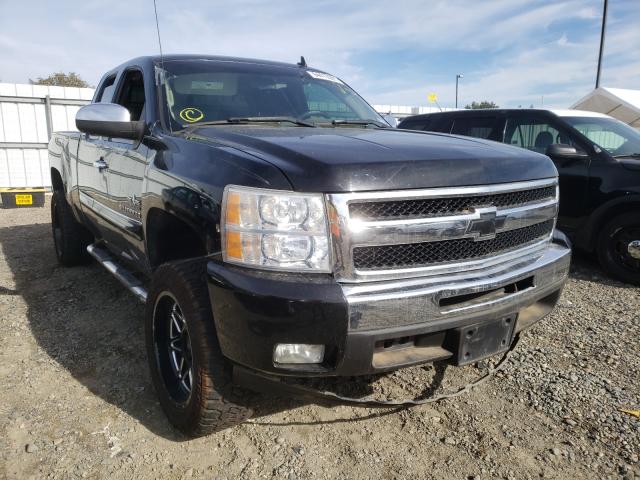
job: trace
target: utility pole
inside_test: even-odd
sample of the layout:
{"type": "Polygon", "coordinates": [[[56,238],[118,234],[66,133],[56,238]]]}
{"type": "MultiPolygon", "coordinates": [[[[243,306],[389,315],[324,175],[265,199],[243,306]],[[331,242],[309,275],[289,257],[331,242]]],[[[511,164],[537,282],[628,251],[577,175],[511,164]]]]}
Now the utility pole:
{"type": "Polygon", "coordinates": [[[599,54],[597,70],[596,84],[596,88],[598,88],[600,84],[601,71],[603,54],[604,44],[605,42],[606,24],[608,5],[608,0],[604,0],[604,4],[602,22],[601,33],[599,54]]]}
{"type": "Polygon", "coordinates": [[[459,79],[463,78],[463,74],[457,74],[456,77],[456,83],[455,102],[455,107],[457,110],[458,106],[458,87],[459,79]]]}

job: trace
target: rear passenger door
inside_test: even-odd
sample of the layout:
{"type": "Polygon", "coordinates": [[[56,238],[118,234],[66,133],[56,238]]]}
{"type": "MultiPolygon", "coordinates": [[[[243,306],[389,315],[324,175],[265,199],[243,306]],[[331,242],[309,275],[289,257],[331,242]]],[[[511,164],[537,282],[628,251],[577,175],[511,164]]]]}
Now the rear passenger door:
{"type": "MultiPolygon", "coordinates": [[[[79,195],[82,210],[97,236],[103,238],[108,235],[109,225],[107,213],[109,209],[108,186],[108,173],[104,164],[103,137],[85,134],[81,134],[78,151],[77,168],[79,195]]],[[[110,103],[113,97],[117,80],[117,73],[110,73],[102,80],[96,92],[93,103],[110,103]]]]}
{"type": "MultiPolygon", "coordinates": [[[[548,147],[553,144],[561,144],[573,146],[579,151],[583,151],[581,147],[573,140],[571,132],[553,118],[539,113],[534,112],[510,116],[506,122],[505,133],[505,143],[523,148],[543,154],[547,154],[548,147]]],[[[554,162],[559,174],[560,196],[559,226],[570,232],[576,229],[587,210],[587,197],[589,174],[589,158],[564,159],[550,157],[554,162]]]]}

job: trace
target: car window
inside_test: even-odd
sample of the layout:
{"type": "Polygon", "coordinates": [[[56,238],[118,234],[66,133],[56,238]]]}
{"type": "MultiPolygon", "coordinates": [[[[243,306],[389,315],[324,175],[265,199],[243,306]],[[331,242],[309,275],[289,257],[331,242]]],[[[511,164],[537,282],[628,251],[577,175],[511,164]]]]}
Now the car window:
{"type": "Polygon", "coordinates": [[[125,77],[122,84],[118,98],[117,103],[128,109],[130,113],[132,121],[140,120],[144,108],[145,98],[143,75],[141,71],[137,70],[130,70],[125,73],[125,77]]]}
{"type": "Polygon", "coordinates": [[[115,74],[108,77],[103,83],[100,87],[99,93],[96,97],[95,103],[110,103],[112,100],[115,88],[115,82],[116,76],[115,74]]]}
{"type": "Polygon", "coordinates": [[[624,137],[614,132],[604,129],[600,125],[586,124],[576,125],[576,129],[585,136],[598,145],[610,151],[614,151],[624,144],[626,140],[624,137]]]}
{"type": "Polygon", "coordinates": [[[551,144],[557,144],[574,145],[569,136],[561,132],[549,122],[539,118],[525,117],[521,118],[508,118],[505,132],[505,143],[524,148],[540,153],[544,154],[551,144]]]}
{"type": "Polygon", "coordinates": [[[378,113],[347,85],[336,77],[319,71],[269,65],[260,65],[230,62],[193,61],[170,61],[164,62],[162,71],[165,101],[172,131],[202,122],[223,122],[229,118],[286,117],[320,125],[329,124],[336,120],[362,120],[385,123],[378,113]]]}
{"type": "Polygon", "coordinates": [[[428,119],[424,119],[420,120],[412,121],[401,122],[403,123],[397,127],[403,129],[420,130],[427,130],[430,123],[428,119]]]}
{"type": "Polygon", "coordinates": [[[494,129],[497,122],[497,117],[462,117],[454,120],[453,126],[450,133],[486,139],[495,138],[494,129]]]}

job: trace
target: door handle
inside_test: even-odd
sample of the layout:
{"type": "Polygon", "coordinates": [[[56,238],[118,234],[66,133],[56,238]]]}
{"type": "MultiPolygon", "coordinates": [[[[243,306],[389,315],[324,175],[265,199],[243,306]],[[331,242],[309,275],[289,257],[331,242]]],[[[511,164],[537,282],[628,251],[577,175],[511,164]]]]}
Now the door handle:
{"type": "Polygon", "coordinates": [[[93,166],[97,168],[101,172],[109,168],[108,164],[106,162],[102,156],[101,158],[93,163],[93,166]]]}

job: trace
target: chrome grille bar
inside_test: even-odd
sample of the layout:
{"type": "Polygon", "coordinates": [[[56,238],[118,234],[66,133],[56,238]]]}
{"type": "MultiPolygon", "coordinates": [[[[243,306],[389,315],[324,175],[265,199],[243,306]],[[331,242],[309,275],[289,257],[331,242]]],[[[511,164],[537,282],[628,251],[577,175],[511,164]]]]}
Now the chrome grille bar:
{"type": "Polygon", "coordinates": [[[470,222],[481,219],[481,215],[489,211],[495,211],[496,227],[495,233],[522,228],[539,223],[554,217],[557,213],[558,202],[554,199],[544,202],[515,208],[495,209],[480,208],[469,214],[443,217],[431,217],[419,219],[402,220],[370,221],[364,222],[352,219],[350,223],[352,227],[351,237],[354,245],[381,245],[428,242],[466,238],[478,238],[477,232],[469,229],[470,222]]]}
{"type": "MultiPolygon", "coordinates": [[[[338,194],[327,194],[327,201],[330,219],[335,261],[334,269],[338,280],[348,283],[447,273],[485,267],[512,256],[514,252],[492,255],[482,259],[469,259],[434,265],[407,266],[402,268],[357,270],[353,263],[353,249],[359,247],[409,244],[464,239],[479,241],[494,239],[497,234],[527,227],[555,219],[558,211],[558,195],[557,178],[495,185],[382,192],[373,192],[338,194]],[[420,218],[365,220],[350,217],[350,205],[366,202],[374,202],[447,198],[467,198],[465,203],[473,205],[475,196],[480,204],[454,215],[420,218]],[[555,187],[555,197],[516,206],[505,205],[498,207],[487,205],[485,199],[490,195],[551,187],[555,187]]],[[[544,239],[516,248],[516,253],[533,251],[548,243],[551,235],[544,239]]]]}

